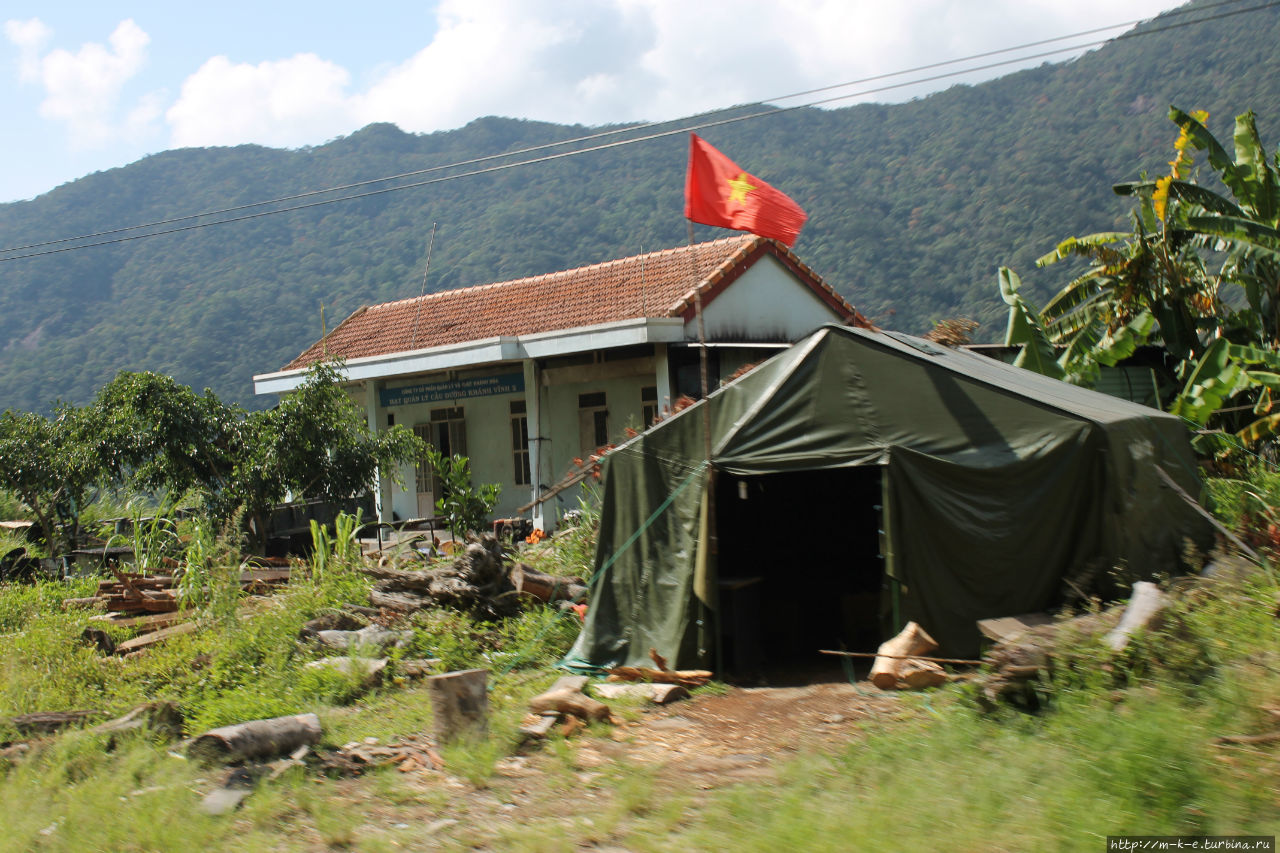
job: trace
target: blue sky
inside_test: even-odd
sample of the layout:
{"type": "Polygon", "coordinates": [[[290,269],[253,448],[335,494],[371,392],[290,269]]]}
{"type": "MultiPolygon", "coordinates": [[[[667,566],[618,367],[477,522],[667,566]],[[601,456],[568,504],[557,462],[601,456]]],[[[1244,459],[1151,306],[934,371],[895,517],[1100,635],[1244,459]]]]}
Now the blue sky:
{"type": "MultiPolygon", "coordinates": [[[[151,153],[178,147],[256,143],[285,148],[319,144],[377,121],[392,121],[411,133],[452,129],[480,116],[496,115],[583,124],[666,119],[1147,17],[1177,5],[1173,0],[773,0],[442,0],[435,2],[380,1],[359,6],[322,0],[225,0],[212,4],[149,0],[6,0],[0,7],[0,132],[0,202],[30,198],[89,173],[127,164],[151,153]]],[[[1013,69],[1003,69],[855,100],[901,100],[958,82],[971,82],[1013,69]]]]}

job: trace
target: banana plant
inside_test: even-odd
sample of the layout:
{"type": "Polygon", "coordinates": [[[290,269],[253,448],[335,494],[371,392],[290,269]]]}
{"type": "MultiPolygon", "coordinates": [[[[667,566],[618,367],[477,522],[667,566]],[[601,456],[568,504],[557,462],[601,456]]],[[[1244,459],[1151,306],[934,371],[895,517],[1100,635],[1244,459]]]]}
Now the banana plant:
{"type": "Polygon", "coordinates": [[[1010,342],[1023,344],[1020,364],[1085,385],[1095,382],[1101,365],[1115,364],[1145,341],[1159,342],[1175,360],[1182,387],[1170,410],[1200,427],[1227,428],[1249,445],[1280,436],[1280,284],[1280,155],[1268,161],[1251,111],[1236,117],[1233,156],[1206,128],[1207,113],[1171,109],[1169,117],[1180,128],[1168,175],[1115,185],[1114,192],[1136,199],[1132,232],[1108,232],[1068,238],[1036,262],[1041,268],[1070,258],[1086,258],[1090,265],[1036,313],[1016,292],[1016,277],[1001,270],[1001,293],[1010,309],[1010,342]],[[1203,152],[1229,195],[1200,185],[1191,178],[1195,152],[1203,152]],[[1204,263],[1204,252],[1224,252],[1220,268],[1211,274],[1204,263]],[[1221,293],[1225,286],[1241,286],[1245,300],[1223,300],[1221,293]],[[1058,352],[1053,368],[1044,369],[1047,355],[1058,352]],[[1253,418],[1242,426],[1240,414],[1252,410],[1253,418]]]}
{"type": "Polygon", "coordinates": [[[1113,189],[1119,194],[1150,198],[1156,206],[1177,204],[1165,217],[1169,230],[1176,230],[1202,248],[1226,253],[1216,280],[1241,286],[1249,309],[1240,311],[1222,310],[1224,325],[1232,338],[1246,337],[1256,344],[1272,347],[1280,345],[1280,154],[1268,160],[1257,129],[1255,115],[1250,111],[1236,117],[1234,132],[1234,156],[1205,128],[1206,113],[1188,113],[1172,107],[1168,116],[1181,128],[1171,174],[1158,179],[1118,184],[1113,189]],[[1185,178],[1191,164],[1190,149],[1205,152],[1208,163],[1230,193],[1229,197],[1185,178]]]}

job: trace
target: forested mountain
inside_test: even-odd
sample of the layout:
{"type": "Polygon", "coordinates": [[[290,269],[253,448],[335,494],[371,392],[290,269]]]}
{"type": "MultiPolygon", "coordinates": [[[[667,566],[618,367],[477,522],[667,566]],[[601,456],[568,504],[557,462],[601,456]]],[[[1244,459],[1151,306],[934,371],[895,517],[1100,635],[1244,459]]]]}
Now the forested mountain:
{"type": "MultiPolygon", "coordinates": [[[[1039,300],[1069,278],[1068,268],[1034,271],[1033,260],[1066,236],[1127,225],[1128,202],[1111,194],[1110,184],[1166,168],[1177,129],[1165,118],[1169,106],[1211,110],[1210,129],[1227,140],[1234,115],[1252,108],[1270,145],[1280,134],[1280,8],[1271,8],[1112,43],[1069,63],[1046,65],[976,86],[962,86],[900,105],[798,110],[701,131],[712,144],[798,201],[811,216],[794,249],[868,316],[885,326],[918,333],[945,316],[967,315],[982,321],[977,337],[996,340],[1003,332],[995,269],[1008,264],[1023,274],[1027,294],[1039,300]]],[[[19,260],[2,258],[74,245],[60,244],[0,255],[0,408],[46,409],[54,398],[83,403],[120,369],[152,369],[256,408],[270,403],[252,396],[251,375],[279,368],[321,334],[321,302],[329,328],[362,304],[419,294],[432,224],[439,223],[426,287],[431,291],[564,269],[684,242],[682,191],[688,137],[681,135],[274,215],[19,260]]],[[[414,136],[382,123],[316,147],[285,152],[256,146],[170,151],[72,182],[31,201],[0,205],[0,247],[16,247],[237,206],[439,166],[585,135],[598,129],[486,117],[454,131],[414,136]]],[[[418,183],[503,162],[496,161],[423,174],[397,183],[418,183]]],[[[699,240],[725,233],[698,226],[699,240]]],[[[270,205],[197,222],[270,210],[270,205]]]]}

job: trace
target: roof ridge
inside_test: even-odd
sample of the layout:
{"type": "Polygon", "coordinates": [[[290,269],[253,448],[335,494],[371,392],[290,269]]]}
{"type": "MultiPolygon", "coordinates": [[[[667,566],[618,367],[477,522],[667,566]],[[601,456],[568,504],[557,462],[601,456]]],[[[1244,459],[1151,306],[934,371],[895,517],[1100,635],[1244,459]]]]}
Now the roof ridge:
{"type": "MultiPolygon", "coordinates": [[[[382,309],[417,301],[427,301],[447,295],[456,295],[519,284],[533,283],[562,276],[582,274],[615,266],[687,251],[691,248],[699,249],[725,243],[741,242],[744,248],[762,238],[752,235],[735,235],[708,241],[647,252],[615,259],[528,276],[437,291],[414,297],[408,297],[365,306],[371,309],[382,309]]],[[[743,249],[739,248],[730,258],[737,257],[743,249]]]]}

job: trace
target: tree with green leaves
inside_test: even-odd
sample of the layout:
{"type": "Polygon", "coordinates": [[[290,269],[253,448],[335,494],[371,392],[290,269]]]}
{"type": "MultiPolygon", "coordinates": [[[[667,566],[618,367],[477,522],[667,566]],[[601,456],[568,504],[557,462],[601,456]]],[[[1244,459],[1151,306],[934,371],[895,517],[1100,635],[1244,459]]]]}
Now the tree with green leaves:
{"type": "Polygon", "coordinates": [[[74,540],[76,523],[86,495],[96,485],[124,486],[152,493],[166,492],[171,502],[193,494],[217,528],[236,516],[254,520],[259,536],[265,535],[266,513],[288,497],[339,501],[363,495],[373,484],[378,470],[394,470],[400,463],[420,457],[425,445],[403,425],[375,434],[369,430],[364,415],[339,384],[338,366],[323,363],[312,368],[304,383],[272,410],[249,413],[221,401],[208,389],[202,396],[166,377],[151,373],[122,373],[100,391],[91,406],[59,408],[53,417],[7,411],[0,418],[0,488],[18,495],[33,511],[51,548],[58,549],[74,540]]]}
{"type": "Polygon", "coordinates": [[[376,434],[370,431],[364,415],[338,383],[338,367],[328,362],[312,366],[305,381],[274,409],[248,414],[240,428],[231,468],[224,473],[224,487],[205,496],[220,516],[227,517],[238,507],[255,520],[258,531],[265,531],[266,510],[289,497],[338,501],[362,495],[371,487],[379,470],[394,471],[400,463],[422,457],[424,443],[402,424],[376,434]]]}
{"type": "Polygon", "coordinates": [[[16,494],[34,514],[44,540],[51,551],[56,554],[75,541],[80,512],[91,489],[103,476],[103,464],[92,439],[95,429],[91,413],[72,406],[60,406],[51,417],[7,410],[0,417],[0,488],[16,494]]]}
{"type": "Polygon", "coordinates": [[[167,376],[155,373],[123,371],[99,391],[94,400],[96,430],[92,438],[112,482],[151,492],[166,491],[175,502],[191,491],[208,496],[217,495],[228,486],[228,478],[245,438],[245,426],[249,417],[240,407],[222,402],[209,388],[201,396],[167,376]]]}
{"type": "Polygon", "coordinates": [[[427,447],[425,458],[441,485],[442,495],[436,500],[436,509],[447,521],[451,532],[455,540],[465,533],[479,530],[484,526],[498,501],[501,488],[499,484],[483,484],[477,488],[473,486],[467,457],[458,455],[446,456],[434,447],[427,447]]]}

